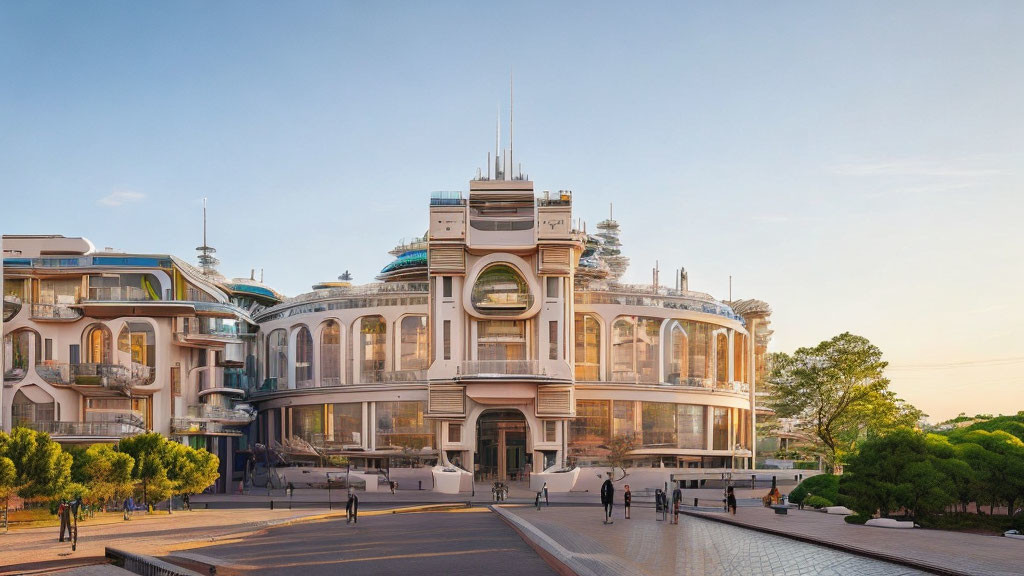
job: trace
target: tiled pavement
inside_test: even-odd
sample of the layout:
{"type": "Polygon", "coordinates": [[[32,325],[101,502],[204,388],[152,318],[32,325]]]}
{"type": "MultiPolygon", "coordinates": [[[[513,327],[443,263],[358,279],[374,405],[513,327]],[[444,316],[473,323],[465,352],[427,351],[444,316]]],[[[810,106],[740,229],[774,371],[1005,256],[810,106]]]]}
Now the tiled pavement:
{"type": "Polygon", "coordinates": [[[652,510],[636,510],[631,521],[621,519],[621,508],[613,525],[603,525],[600,507],[547,508],[540,511],[526,507],[504,509],[539,529],[569,553],[571,567],[581,574],[606,575],[614,574],[651,576],[664,574],[693,575],[827,575],[834,576],[913,575],[925,573],[915,569],[773,535],[694,517],[682,516],[678,526],[656,521],[652,510]]]}

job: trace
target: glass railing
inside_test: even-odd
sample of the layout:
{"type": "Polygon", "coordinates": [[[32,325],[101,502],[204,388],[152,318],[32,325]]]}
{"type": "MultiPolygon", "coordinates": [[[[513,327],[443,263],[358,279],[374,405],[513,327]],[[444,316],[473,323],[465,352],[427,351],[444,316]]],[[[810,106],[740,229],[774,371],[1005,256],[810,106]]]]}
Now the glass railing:
{"type": "Polygon", "coordinates": [[[383,382],[409,382],[422,381],[426,379],[426,370],[403,370],[383,373],[383,382]]]}
{"type": "Polygon", "coordinates": [[[76,320],[82,317],[81,311],[62,304],[31,304],[31,315],[33,319],[68,320],[76,320]]]}
{"type": "Polygon", "coordinates": [[[173,418],[171,421],[172,432],[179,435],[191,435],[214,434],[229,432],[233,432],[237,434],[237,430],[233,430],[219,422],[199,420],[188,418],[173,418]]]}
{"type": "Polygon", "coordinates": [[[57,385],[69,385],[73,384],[85,386],[92,385],[123,390],[152,383],[154,378],[154,371],[151,367],[133,363],[129,366],[115,364],[85,363],[72,364],[64,363],[47,363],[36,366],[36,373],[46,382],[57,385]]]}
{"type": "Polygon", "coordinates": [[[79,436],[102,437],[115,437],[120,438],[144,433],[145,429],[130,423],[112,422],[42,422],[37,421],[23,424],[23,426],[40,432],[44,432],[56,437],[79,436]]]}
{"type": "Polygon", "coordinates": [[[88,300],[93,301],[140,301],[151,300],[146,292],[142,288],[129,286],[122,286],[118,287],[90,287],[88,293],[88,300]]]}
{"type": "Polygon", "coordinates": [[[206,404],[188,406],[187,411],[187,417],[190,419],[209,419],[225,421],[241,425],[247,424],[254,419],[253,414],[244,410],[229,408],[206,404]]]}
{"type": "Polygon", "coordinates": [[[463,376],[495,376],[518,375],[543,375],[539,361],[533,360],[478,360],[476,361],[465,361],[460,365],[459,374],[463,376]]]}

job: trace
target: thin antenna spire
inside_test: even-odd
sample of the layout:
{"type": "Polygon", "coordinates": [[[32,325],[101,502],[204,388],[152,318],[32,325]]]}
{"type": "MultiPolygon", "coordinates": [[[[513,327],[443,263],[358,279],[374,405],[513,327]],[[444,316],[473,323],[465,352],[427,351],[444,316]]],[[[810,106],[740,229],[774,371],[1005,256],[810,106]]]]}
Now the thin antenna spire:
{"type": "Polygon", "coordinates": [[[495,180],[499,179],[500,169],[500,162],[499,158],[500,152],[500,136],[501,132],[500,127],[500,102],[497,108],[496,123],[496,135],[495,158],[495,180]]]}
{"type": "Polygon", "coordinates": [[[609,220],[614,220],[613,215],[613,205],[611,202],[609,205],[609,220]]]}
{"type": "Polygon", "coordinates": [[[512,68],[510,66],[510,126],[509,130],[510,134],[509,159],[509,167],[513,170],[512,179],[515,179],[514,169],[515,167],[513,154],[514,146],[514,101],[513,78],[512,68]]]}
{"type": "Polygon", "coordinates": [[[207,244],[207,199],[205,196],[203,199],[203,246],[205,247],[207,244]]]}

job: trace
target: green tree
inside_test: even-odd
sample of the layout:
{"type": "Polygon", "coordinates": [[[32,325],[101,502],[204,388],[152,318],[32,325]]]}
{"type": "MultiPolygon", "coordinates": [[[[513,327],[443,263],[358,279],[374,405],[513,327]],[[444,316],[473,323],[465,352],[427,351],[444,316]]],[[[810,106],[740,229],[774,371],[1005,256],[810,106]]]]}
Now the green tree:
{"type": "Polygon", "coordinates": [[[960,444],[962,453],[965,460],[977,474],[975,496],[979,503],[988,503],[992,514],[994,506],[1005,503],[1009,514],[1013,516],[1017,504],[1024,501],[1024,442],[1008,432],[1000,430],[992,432],[981,429],[972,430],[968,428],[951,434],[949,439],[955,444],[960,444]]]}
{"type": "Polygon", "coordinates": [[[146,433],[122,439],[117,446],[117,451],[127,454],[133,458],[132,478],[141,486],[143,502],[148,506],[152,502],[157,502],[170,496],[173,487],[167,477],[167,468],[170,461],[167,438],[157,433],[146,433]]]}
{"type": "Polygon", "coordinates": [[[871,435],[913,424],[924,414],[901,400],[888,390],[889,380],[882,374],[887,365],[880,350],[865,338],[847,333],[843,333],[812,348],[799,348],[793,355],[775,354],[771,360],[772,369],[767,381],[770,396],[769,405],[779,417],[795,419],[802,431],[817,440],[827,465],[834,467],[843,461],[845,455],[854,449],[855,443],[871,435]]]}
{"type": "Polygon", "coordinates": [[[0,433],[0,458],[7,458],[12,462],[15,472],[12,491],[24,498],[33,498],[37,497],[54,498],[59,496],[70,479],[71,473],[71,456],[63,451],[59,444],[55,442],[45,433],[38,433],[30,429],[20,427],[14,429],[10,434],[0,433]]]}
{"type": "Polygon", "coordinates": [[[172,464],[170,468],[170,478],[173,482],[175,491],[180,494],[191,494],[200,493],[215,482],[219,477],[219,459],[204,449],[197,450],[183,444],[174,444],[172,452],[172,464]]]}
{"type": "Polygon", "coordinates": [[[90,487],[92,499],[97,502],[120,501],[131,493],[134,483],[132,476],[132,471],[135,465],[135,460],[129,454],[116,451],[109,445],[98,444],[89,447],[82,455],[84,462],[82,474],[86,484],[90,487]]]}

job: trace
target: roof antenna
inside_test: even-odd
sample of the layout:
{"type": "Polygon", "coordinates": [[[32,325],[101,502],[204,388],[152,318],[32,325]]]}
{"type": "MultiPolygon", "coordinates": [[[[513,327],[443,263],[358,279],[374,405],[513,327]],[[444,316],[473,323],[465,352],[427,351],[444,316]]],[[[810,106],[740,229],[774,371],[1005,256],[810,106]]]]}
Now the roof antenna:
{"type": "Polygon", "coordinates": [[[510,66],[510,127],[509,166],[513,170],[512,179],[515,179],[514,169],[515,167],[513,155],[514,143],[514,101],[513,78],[512,68],[510,66]]]}
{"type": "Polygon", "coordinates": [[[499,158],[500,152],[500,103],[497,108],[496,123],[496,136],[495,159],[495,180],[499,180],[500,168],[500,162],[499,158]]]}

